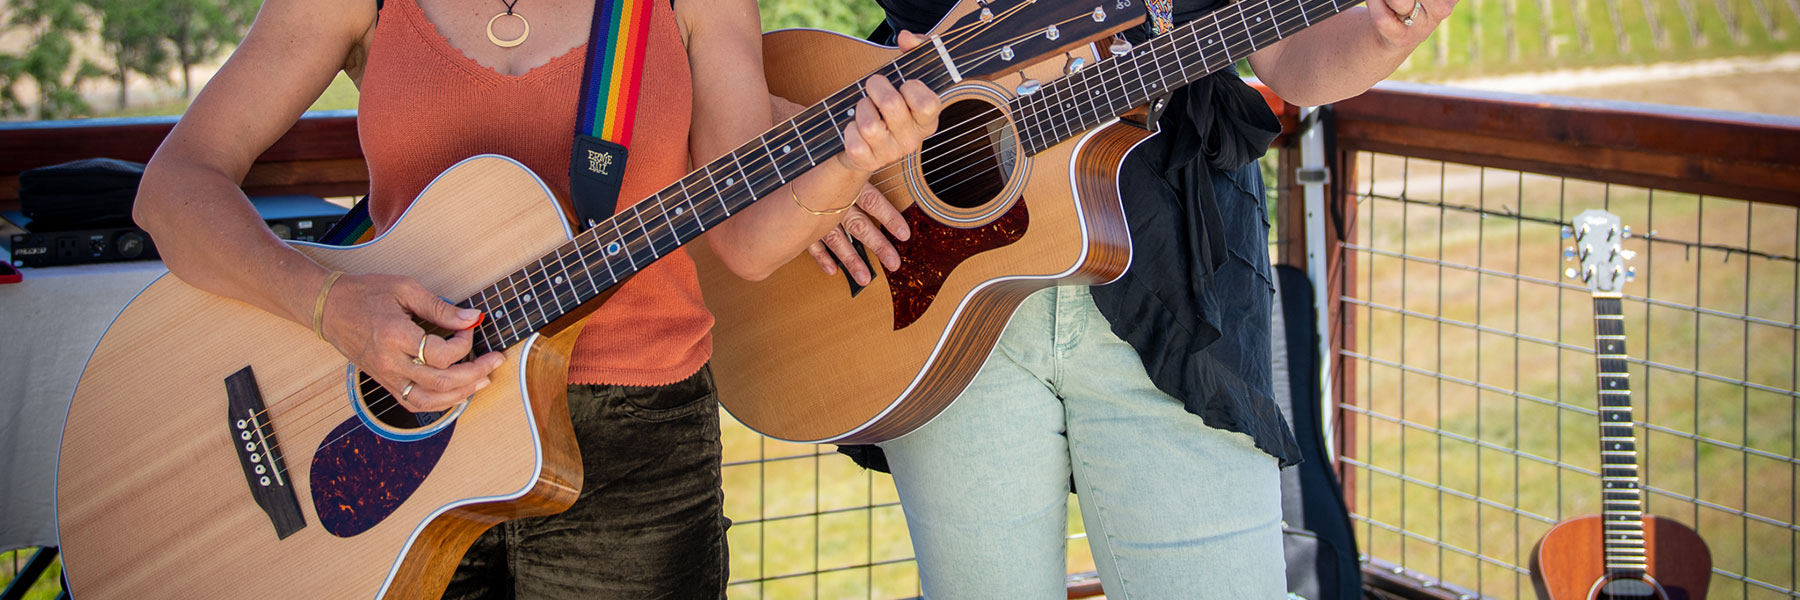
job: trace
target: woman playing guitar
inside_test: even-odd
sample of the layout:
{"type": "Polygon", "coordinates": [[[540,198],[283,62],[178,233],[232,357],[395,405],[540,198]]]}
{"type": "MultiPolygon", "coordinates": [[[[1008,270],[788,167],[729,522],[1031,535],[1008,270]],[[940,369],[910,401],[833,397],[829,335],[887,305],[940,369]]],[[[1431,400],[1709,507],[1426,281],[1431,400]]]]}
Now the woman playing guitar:
{"type": "MultiPolygon", "coordinates": [[[[247,38],[196,100],[149,164],[136,205],[136,219],[153,234],[172,273],[194,287],[245,302],[311,329],[415,412],[443,411],[486,386],[503,357],[497,352],[470,358],[471,330],[485,315],[450,305],[409,277],[376,273],[332,273],[270,234],[238,186],[256,158],[287,130],[341,70],[361,88],[359,128],[371,180],[370,211],[378,231],[391,228],[433,176],[471,154],[508,154],[538,174],[561,199],[569,198],[568,166],[594,0],[386,0],[267,0],[247,38]],[[458,334],[439,337],[414,324],[416,319],[458,334]]],[[[449,597],[507,596],[549,598],[721,596],[727,579],[716,404],[707,369],[712,318],[701,301],[692,263],[684,253],[645,269],[590,316],[570,355],[568,398],[586,477],[575,506],[563,514],[505,522],[477,540],[450,583],[449,597]]],[[[649,3],[640,94],[630,166],[620,183],[623,208],[770,126],[765,97],[757,6],[748,0],[640,0],[649,3]]],[[[896,87],[872,77],[838,159],[790,181],[780,201],[762,202],[712,231],[711,244],[735,274],[759,279],[839,223],[843,207],[873,171],[914,151],[935,128],[938,97],[916,81],[896,87]]]]}

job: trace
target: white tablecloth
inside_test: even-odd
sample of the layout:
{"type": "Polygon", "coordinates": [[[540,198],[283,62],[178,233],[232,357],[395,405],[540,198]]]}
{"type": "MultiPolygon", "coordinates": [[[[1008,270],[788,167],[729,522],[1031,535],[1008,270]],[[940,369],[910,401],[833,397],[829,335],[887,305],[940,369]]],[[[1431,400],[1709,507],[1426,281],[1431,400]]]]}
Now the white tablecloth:
{"type": "Polygon", "coordinates": [[[127,302],[166,270],[158,260],[22,270],[22,283],[0,285],[0,551],[29,546],[57,546],[54,486],[60,433],[77,380],[98,339],[127,302]]]}

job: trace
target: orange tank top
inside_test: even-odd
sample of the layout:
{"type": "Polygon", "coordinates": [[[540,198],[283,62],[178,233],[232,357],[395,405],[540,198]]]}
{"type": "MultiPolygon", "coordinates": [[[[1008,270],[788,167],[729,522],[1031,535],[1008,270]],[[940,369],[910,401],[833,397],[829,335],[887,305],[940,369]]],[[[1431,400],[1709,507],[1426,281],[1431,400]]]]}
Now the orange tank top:
{"type": "MultiPolygon", "coordinates": [[[[464,158],[493,152],[514,158],[534,171],[561,198],[568,198],[568,170],[586,43],[520,76],[503,75],[466,57],[438,32],[414,0],[388,0],[379,18],[360,88],[358,132],[371,177],[370,211],[379,232],[391,226],[435,176],[464,158]]],[[[571,358],[570,382],[657,386],[678,381],[696,372],[710,356],[712,317],[703,303],[693,262],[684,251],[676,251],[641,271],[589,317],[571,358]]],[[[688,134],[692,97],[686,53],[668,2],[657,2],[653,12],[638,111],[635,120],[630,164],[623,180],[618,208],[624,208],[668,185],[689,171],[688,134]]]]}

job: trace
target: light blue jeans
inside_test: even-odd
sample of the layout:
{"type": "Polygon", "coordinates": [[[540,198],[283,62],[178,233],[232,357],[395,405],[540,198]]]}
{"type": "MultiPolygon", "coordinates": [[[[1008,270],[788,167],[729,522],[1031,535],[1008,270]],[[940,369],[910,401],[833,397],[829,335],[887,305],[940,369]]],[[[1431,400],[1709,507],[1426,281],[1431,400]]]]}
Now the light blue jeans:
{"type": "Polygon", "coordinates": [[[911,533],[925,596],[936,600],[1064,598],[1067,504],[1072,474],[1089,540],[1107,598],[1157,600],[1186,598],[1277,599],[1286,597],[1277,460],[1255,448],[1249,436],[1210,427],[1152,384],[1134,349],[1114,335],[1083,285],[1042,290],[1024,301],[982,370],[962,396],[930,424],[884,445],[911,533]]]}

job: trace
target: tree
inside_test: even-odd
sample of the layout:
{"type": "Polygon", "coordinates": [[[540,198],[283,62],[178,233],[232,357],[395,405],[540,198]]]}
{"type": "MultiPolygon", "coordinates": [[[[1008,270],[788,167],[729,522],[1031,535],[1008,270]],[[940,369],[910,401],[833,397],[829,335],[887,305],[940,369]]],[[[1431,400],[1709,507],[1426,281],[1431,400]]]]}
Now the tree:
{"type": "Polygon", "coordinates": [[[0,93],[0,112],[17,115],[27,112],[28,106],[18,97],[14,86],[29,78],[37,87],[38,117],[44,119],[64,118],[89,113],[91,109],[80,95],[78,87],[85,80],[106,75],[104,70],[87,60],[76,61],[74,37],[87,31],[86,17],[79,0],[16,0],[6,21],[7,27],[27,29],[33,41],[23,54],[0,56],[0,83],[6,87],[0,93]]]}
{"type": "MultiPolygon", "coordinates": [[[[215,57],[229,45],[240,41],[247,26],[253,19],[261,0],[142,0],[142,4],[155,7],[163,21],[161,25],[163,36],[169,42],[182,71],[183,97],[192,97],[191,69],[194,65],[215,57]]],[[[132,0],[118,0],[126,3],[132,0]]]]}
{"type": "Polygon", "coordinates": [[[85,0],[100,16],[99,34],[114,62],[114,74],[119,88],[117,103],[120,111],[128,107],[128,74],[135,71],[157,81],[167,80],[170,56],[162,36],[163,16],[153,3],[140,0],[85,0]]]}

